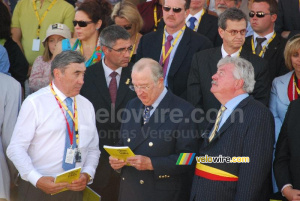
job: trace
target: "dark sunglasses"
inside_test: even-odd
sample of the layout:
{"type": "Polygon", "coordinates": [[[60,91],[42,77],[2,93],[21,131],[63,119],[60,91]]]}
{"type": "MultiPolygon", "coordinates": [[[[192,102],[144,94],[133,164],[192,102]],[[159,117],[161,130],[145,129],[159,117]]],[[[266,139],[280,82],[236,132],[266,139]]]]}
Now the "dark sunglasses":
{"type": "Polygon", "coordinates": [[[254,11],[250,11],[249,13],[249,17],[252,18],[256,15],[256,17],[261,18],[265,17],[265,15],[273,15],[273,13],[265,13],[261,11],[259,11],[255,13],[254,11]]]}
{"type": "Polygon", "coordinates": [[[85,27],[89,24],[94,23],[91,21],[75,21],[74,19],[73,23],[74,27],[78,24],[79,27],[85,27]]]}
{"type": "MultiPolygon", "coordinates": [[[[180,13],[182,10],[182,8],[172,7],[174,8],[172,8],[174,13],[180,13]]],[[[171,7],[167,6],[163,6],[163,10],[167,12],[169,12],[171,9],[171,7]]]]}

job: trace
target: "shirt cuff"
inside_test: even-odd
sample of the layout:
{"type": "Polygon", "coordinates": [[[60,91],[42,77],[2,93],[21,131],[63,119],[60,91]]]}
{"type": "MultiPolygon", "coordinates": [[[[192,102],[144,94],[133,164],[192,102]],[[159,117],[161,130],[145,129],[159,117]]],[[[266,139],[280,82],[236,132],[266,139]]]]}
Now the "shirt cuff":
{"type": "Polygon", "coordinates": [[[44,175],[42,175],[38,172],[34,170],[32,170],[28,175],[27,179],[30,183],[36,187],[36,185],[37,181],[44,175]]]}
{"type": "Polygon", "coordinates": [[[292,187],[292,188],[294,187],[290,184],[287,184],[283,186],[281,190],[281,193],[283,197],[285,197],[283,193],[283,190],[287,187],[292,187]]]}

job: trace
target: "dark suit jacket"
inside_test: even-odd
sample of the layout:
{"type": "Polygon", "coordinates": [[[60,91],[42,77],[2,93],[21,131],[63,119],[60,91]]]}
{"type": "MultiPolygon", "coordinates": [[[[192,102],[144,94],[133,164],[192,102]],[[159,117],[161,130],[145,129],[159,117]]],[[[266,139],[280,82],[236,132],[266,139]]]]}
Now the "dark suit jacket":
{"type": "Polygon", "coordinates": [[[300,33],[300,18],[299,5],[299,1],[297,0],[279,0],[278,5],[278,15],[275,24],[275,30],[280,34],[284,31],[291,31],[289,38],[295,35],[300,33]]]}
{"type": "MultiPolygon", "coordinates": [[[[271,173],[274,137],[274,122],[273,117],[269,110],[263,105],[250,96],[240,102],[222,126],[215,137],[210,143],[207,136],[203,136],[202,142],[199,153],[200,156],[219,156],[219,155],[232,157],[241,156],[245,156],[250,158],[250,163],[205,163],[207,165],[232,174],[238,177],[238,181],[216,181],[197,176],[195,174],[191,195],[191,201],[195,196],[195,201],[215,201],[219,200],[226,201],[267,201],[268,197],[271,192],[271,173]]],[[[208,124],[208,134],[214,125],[214,123],[208,124]]]]}
{"type": "MultiPolygon", "coordinates": [[[[205,129],[207,125],[207,121],[211,119],[215,119],[215,113],[208,112],[210,109],[214,109],[219,110],[220,106],[220,103],[210,91],[212,78],[211,77],[216,73],[217,69],[217,65],[218,61],[222,58],[221,47],[217,47],[209,50],[202,51],[194,55],[190,72],[188,80],[188,101],[197,108],[201,108],[206,116],[204,121],[199,124],[200,131],[205,129]]],[[[256,100],[258,100],[264,104],[268,106],[270,93],[271,83],[269,77],[269,73],[267,67],[268,63],[263,59],[255,55],[250,52],[242,51],[240,56],[245,59],[251,62],[254,68],[256,81],[253,93],[252,94],[256,100]]]]}
{"type": "Polygon", "coordinates": [[[133,167],[129,166],[123,166],[121,173],[121,183],[120,188],[119,201],[183,201],[188,200],[190,188],[192,176],[188,179],[187,173],[193,173],[194,166],[188,165],[175,165],[180,153],[195,153],[198,149],[198,136],[195,129],[195,125],[192,120],[191,115],[194,108],[193,106],[170,92],[167,93],[151,116],[148,123],[143,126],[141,122],[144,106],[138,98],[131,100],[128,104],[126,108],[128,112],[124,113],[123,120],[128,119],[130,122],[123,123],[121,129],[121,136],[120,145],[129,146],[136,155],[142,155],[150,157],[154,170],[152,171],[139,171],[133,167]],[[174,109],[182,114],[180,119],[173,116],[174,109]],[[139,114],[136,118],[134,113],[139,114]]]}
{"type": "Polygon", "coordinates": [[[300,163],[299,159],[300,157],[300,137],[299,133],[300,125],[299,121],[300,103],[300,99],[291,102],[287,111],[284,122],[281,129],[277,143],[276,148],[274,164],[274,172],[277,184],[280,190],[286,184],[292,184],[294,189],[300,189],[300,173],[299,175],[300,163]]]}
{"type": "Polygon", "coordinates": [[[198,28],[197,32],[209,38],[215,47],[221,46],[223,41],[219,35],[218,30],[218,17],[205,13],[202,17],[201,21],[198,28]]]}
{"type": "Polygon", "coordinates": [[[120,111],[124,109],[128,101],[135,97],[136,97],[136,93],[129,89],[129,84],[126,84],[127,80],[131,80],[131,66],[125,67],[122,70],[121,76],[116,98],[115,111],[111,106],[111,101],[102,64],[102,61],[101,61],[87,68],[84,81],[85,82],[82,88],[80,93],[90,101],[93,105],[95,110],[96,116],[96,125],[98,130],[99,138],[99,144],[101,152],[100,160],[96,172],[95,178],[92,187],[100,188],[104,188],[109,181],[111,174],[114,174],[115,172],[111,167],[108,162],[108,153],[103,149],[103,145],[107,145],[114,146],[118,143],[119,139],[119,130],[121,126],[121,116],[120,111]]]}
{"type": "MultiPolygon", "coordinates": [[[[263,58],[268,61],[268,67],[271,81],[276,77],[283,75],[289,72],[285,65],[284,55],[283,54],[286,43],[286,40],[282,38],[279,34],[276,34],[276,36],[271,42],[268,46],[265,53],[263,58]]],[[[251,47],[252,36],[248,36],[250,37],[247,37],[245,43],[244,43],[242,51],[245,50],[249,52],[252,52],[252,45],[251,47]]]]}
{"type": "MultiPolygon", "coordinates": [[[[206,49],[211,48],[212,44],[209,39],[199,34],[194,32],[188,28],[186,28],[182,38],[176,51],[173,61],[172,61],[168,75],[166,79],[168,80],[168,89],[172,91],[176,95],[186,99],[186,92],[188,75],[190,68],[193,55],[197,52],[206,49]]],[[[142,58],[151,58],[159,62],[162,48],[163,35],[164,29],[160,29],[155,32],[150,33],[143,36],[140,41],[137,53],[136,61],[142,58]]]]}

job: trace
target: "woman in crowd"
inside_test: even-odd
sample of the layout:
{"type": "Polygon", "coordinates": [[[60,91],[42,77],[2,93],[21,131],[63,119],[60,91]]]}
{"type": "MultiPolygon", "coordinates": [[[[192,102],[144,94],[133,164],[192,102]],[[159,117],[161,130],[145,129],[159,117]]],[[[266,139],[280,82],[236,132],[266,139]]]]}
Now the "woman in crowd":
{"type": "Polygon", "coordinates": [[[53,58],[53,54],[57,43],[62,40],[67,38],[67,39],[71,38],[71,32],[67,25],[58,23],[56,24],[50,25],[47,30],[45,39],[43,40],[43,44],[45,48],[43,55],[44,56],[38,56],[35,61],[34,61],[29,80],[29,87],[32,93],[48,85],[50,81],[51,62],[53,58]]]}
{"type": "Polygon", "coordinates": [[[23,53],[17,43],[12,40],[11,35],[10,27],[11,23],[11,16],[9,12],[7,7],[0,0],[0,45],[3,45],[7,52],[10,64],[9,72],[16,80],[20,82],[20,83],[24,88],[24,83],[27,78],[27,76],[29,65],[23,53]]]}
{"type": "Polygon", "coordinates": [[[54,57],[62,51],[69,50],[76,50],[81,52],[81,53],[86,59],[85,65],[87,67],[97,62],[99,62],[104,55],[101,49],[99,36],[102,29],[106,27],[108,22],[111,11],[111,5],[105,0],[85,0],[78,8],[75,14],[74,23],[75,34],[77,38],[67,39],[58,44],[55,50],[54,57]]]}
{"type": "Polygon", "coordinates": [[[143,20],[140,15],[135,5],[130,2],[124,1],[120,2],[115,5],[111,15],[111,19],[118,25],[123,27],[130,33],[131,37],[131,43],[133,46],[133,48],[130,54],[131,60],[133,62],[135,62],[135,57],[138,46],[140,39],[143,36],[139,33],[143,25],[143,20]]]}
{"type": "MultiPolygon", "coordinates": [[[[274,116],[275,124],[275,146],[277,142],[278,137],[289,105],[291,101],[298,99],[300,95],[300,89],[299,91],[300,85],[300,35],[296,35],[289,40],[286,45],[284,52],[285,63],[288,68],[290,72],[282,76],[278,77],[273,80],[270,98],[270,102],[269,107],[274,116]]],[[[274,181],[273,182],[273,188],[274,192],[280,191],[280,187],[278,190],[274,181]]]]}

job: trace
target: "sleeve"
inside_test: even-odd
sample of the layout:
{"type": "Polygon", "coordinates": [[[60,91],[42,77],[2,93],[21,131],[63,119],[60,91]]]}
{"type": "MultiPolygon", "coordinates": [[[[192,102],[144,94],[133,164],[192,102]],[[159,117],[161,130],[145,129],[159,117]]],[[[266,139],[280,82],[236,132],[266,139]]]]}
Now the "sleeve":
{"type": "Polygon", "coordinates": [[[275,30],[280,36],[281,34],[284,30],[283,31],[284,27],[284,13],[283,8],[282,1],[286,1],[284,0],[279,0],[278,3],[278,9],[277,18],[275,22],[275,30]]]}
{"type": "Polygon", "coordinates": [[[241,163],[239,170],[237,186],[235,198],[235,201],[245,200],[252,201],[260,200],[261,192],[264,189],[266,189],[267,181],[270,179],[272,163],[273,154],[274,136],[274,123],[273,118],[270,112],[266,108],[260,107],[258,108],[264,111],[258,112],[258,110],[254,108],[250,108],[247,112],[254,112],[255,116],[253,115],[249,123],[247,127],[246,136],[243,141],[243,145],[242,156],[247,156],[251,159],[249,163],[241,163]]]}
{"type": "Polygon", "coordinates": [[[14,28],[19,28],[21,27],[19,19],[20,19],[20,10],[22,6],[23,5],[21,5],[23,1],[19,1],[16,6],[13,12],[12,19],[11,27],[14,28]]]}
{"type": "Polygon", "coordinates": [[[45,77],[45,73],[47,75],[49,74],[44,72],[46,71],[50,71],[50,65],[49,65],[45,62],[43,62],[42,56],[39,56],[34,62],[32,67],[31,74],[29,78],[29,88],[34,92],[38,90],[43,87],[45,87],[48,83],[49,85],[49,77],[45,77]]]}
{"type": "Polygon", "coordinates": [[[63,24],[67,25],[69,29],[70,29],[73,34],[74,32],[74,27],[73,22],[75,15],[75,11],[73,7],[73,6],[68,3],[67,2],[67,7],[65,13],[66,13],[65,17],[63,21],[63,24]]]}
{"type": "Polygon", "coordinates": [[[139,42],[139,43],[136,55],[136,59],[135,63],[141,59],[142,57],[143,59],[143,49],[142,51],[143,44],[142,46],[143,42],[144,36],[142,36],[139,42]]]}

